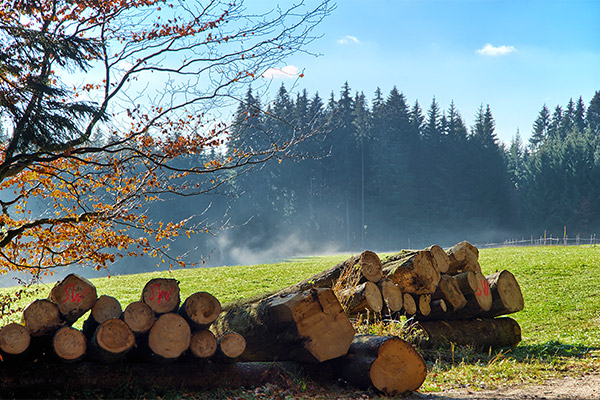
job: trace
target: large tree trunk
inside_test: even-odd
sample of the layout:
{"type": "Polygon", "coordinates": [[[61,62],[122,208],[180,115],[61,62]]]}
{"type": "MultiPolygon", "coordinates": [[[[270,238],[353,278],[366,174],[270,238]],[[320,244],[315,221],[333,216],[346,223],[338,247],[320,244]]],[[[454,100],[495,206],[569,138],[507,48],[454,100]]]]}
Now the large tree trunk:
{"type": "Polygon", "coordinates": [[[240,333],[246,340],[246,350],[240,359],[254,361],[293,360],[307,362],[320,362],[345,355],[354,337],[354,328],[331,289],[313,289],[309,291],[288,294],[284,293],[271,296],[253,303],[245,304],[230,309],[222,313],[212,326],[217,336],[231,330],[240,333]]]}
{"type": "Polygon", "coordinates": [[[446,273],[449,267],[449,259],[447,254],[440,246],[436,245],[432,245],[422,250],[402,250],[398,253],[387,257],[383,260],[383,264],[388,264],[391,262],[400,260],[415,255],[419,252],[423,252],[427,254],[427,256],[435,269],[441,274],[446,273]]]}
{"type": "Polygon", "coordinates": [[[354,272],[352,268],[355,268],[358,275],[358,280],[365,280],[377,283],[383,278],[382,267],[381,261],[378,255],[371,251],[363,251],[360,255],[354,256],[324,271],[306,279],[279,292],[280,293],[294,293],[304,291],[313,288],[332,288],[336,282],[342,275],[354,272]]]}
{"type": "Polygon", "coordinates": [[[148,341],[148,345],[155,359],[159,361],[173,361],[180,357],[190,346],[191,338],[191,330],[189,325],[184,318],[177,314],[173,313],[168,313],[160,316],[149,331],[148,341]]]}
{"type": "Polygon", "coordinates": [[[524,299],[519,285],[513,274],[506,270],[504,270],[486,277],[492,297],[492,302],[490,310],[480,315],[484,317],[492,317],[514,313],[520,311],[524,308],[524,299]]]}
{"type": "Polygon", "coordinates": [[[198,292],[189,296],[182,305],[179,310],[179,314],[184,317],[192,329],[197,330],[208,328],[217,318],[221,311],[221,305],[217,298],[206,292],[198,292]]]}
{"type": "Polygon", "coordinates": [[[180,296],[179,283],[176,279],[155,278],[146,283],[145,287],[143,288],[141,300],[150,306],[155,313],[159,315],[167,313],[176,312],[180,303],[180,296]]]}
{"type": "Polygon", "coordinates": [[[435,347],[452,343],[463,346],[470,346],[479,350],[488,350],[490,347],[495,348],[515,346],[521,341],[521,329],[518,323],[514,320],[510,318],[500,318],[494,319],[484,318],[478,319],[446,321],[422,321],[417,324],[428,334],[428,339],[425,343],[426,346],[435,347]]]}
{"type": "Polygon", "coordinates": [[[91,309],[97,300],[97,294],[95,286],[87,279],[75,274],[70,274],[52,288],[49,295],[49,300],[57,304],[60,312],[64,320],[71,324],[76,321],[84,314],[91,309]]]}
{"type": "Polygon", "coordinates": [[[65,321],[61,317],[58,305],[49,300],[39,299],[32,302],[24,311],[22,317],[23,324],[32,337],[50,335],[65,325],[65,321]]]}
{"type": "Polygon", "coordinates": [[[73,362],[81,360],[85,355],[87,348],[87,340],[85,336],[81,331],[71,327],[63,327],[55,333],[52,342],[52,347],[55,354],[61,361],[68,362],[73,362]]]}
{"type": "Polygon", "coordinates": [[[341,291],[337,296],[342,306],[349,315],[355,315],[363,312],[367,310],[374,313],[379,313],[382,311],[383,301],[381,292],[375,283],[368,281],[353,287],[347,288],[341,291]]]}
{"type": "Polygon", "coordinates": [[[421,355],[407,342],[397,337],[389,337],[365,335],[357,335],[353,340],[347,355],[328,362],[332,367],[334,375],[358,387],[367,388],[372,386],[384,393],[391,396],[417,390],[423,383],[427,374],[427,370],[425,362],[421,355]]]}
{"type": "Polygon", "coordinates": [[[395,283],[396,283],[403,293],[422,294],[429,294],[434,293],[440,279],[440,273],[433,265],[432,259],[427,251],[418,251],[413,254],[403,258],[386,262],[383,266],[384,274],[395,283]]]}
{"type": "Polygon", "coordinates": [[[479,252],[478,249],[467,241],[463,241],[451,247],[447,252],[449,259],[449,268],[446,274],[454,275],[466,271],[481,272],[481,268],[478,261],[479,252]]]}

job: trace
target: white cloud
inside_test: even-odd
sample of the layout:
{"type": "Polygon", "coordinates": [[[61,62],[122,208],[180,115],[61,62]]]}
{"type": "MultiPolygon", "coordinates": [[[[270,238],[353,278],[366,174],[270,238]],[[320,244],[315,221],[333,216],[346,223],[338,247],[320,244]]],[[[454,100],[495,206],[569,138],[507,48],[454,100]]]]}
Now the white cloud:
{"type": "Polygon", "coordinates": [[[483,48],[477,50],[477,53],[486,56],[501,56],[509,54],[517,51],[515,47],[511,46],[502,45],[496,47],[489,43],[486,43],[483,48]]]}
{"type": "Polygon", "coordinates": [[[352,44],[359,44],[360,42],[358,38],[354,36],[348,35],[344,37],[338,40],[337,39],[337,43],[341,45],[352,44]]]}
{"type": "Polygon", "coordinates": [[[288,65],[280,69],[278,68],[270,68],[265,71],[262,75],[263,78],[272,79],[289,79],[299,77],[300,73],[299,69],[293,65],[288,65]]]}

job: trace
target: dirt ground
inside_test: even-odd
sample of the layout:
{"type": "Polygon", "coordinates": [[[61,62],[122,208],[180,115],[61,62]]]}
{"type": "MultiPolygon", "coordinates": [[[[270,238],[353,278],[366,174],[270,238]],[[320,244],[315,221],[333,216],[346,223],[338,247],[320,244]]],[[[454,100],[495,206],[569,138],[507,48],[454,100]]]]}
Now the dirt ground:
{"type": "Polygon", "coordinates": [[[485,391],[472,392],[466,389],[463,389],[441,393],[429,393],[427,394],[415,393],[405,398],[405,400],[589,400],[600,399],[600,373],[589,374],[578,377],[567,377],[549,381],[542,385],[538,385],[514,387],[485,391]]]}

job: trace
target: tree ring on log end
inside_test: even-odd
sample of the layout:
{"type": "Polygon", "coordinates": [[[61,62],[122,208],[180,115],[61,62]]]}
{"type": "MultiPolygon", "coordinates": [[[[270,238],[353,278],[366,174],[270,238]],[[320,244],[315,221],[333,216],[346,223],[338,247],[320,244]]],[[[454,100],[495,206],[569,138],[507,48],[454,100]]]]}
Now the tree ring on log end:
{"type": "Polygon", "coordinates": [[[29,346],[31,341],[31,337],[26,327],[16,323],[11,323],[0,329],[0,350],[7,354],[16,355],[21,354],[26,351],[29,346]]]}

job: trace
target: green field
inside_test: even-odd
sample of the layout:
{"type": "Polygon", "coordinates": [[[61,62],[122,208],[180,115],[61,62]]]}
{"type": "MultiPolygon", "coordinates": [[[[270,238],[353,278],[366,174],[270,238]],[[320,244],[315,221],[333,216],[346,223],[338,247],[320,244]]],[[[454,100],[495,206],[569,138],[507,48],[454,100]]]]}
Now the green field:
{"type": "MultiPolygon", "coordinates": [[[[474,390],[512,384],[528,383],[567,374],[579,374],[600,368],[600,247],[564,247],[554,246],[486,249],[480,251],[480,263],[485,275],[504,269],[511,271],[519,281],[525,300],[525,310],[511,316],[521,324],[523,339],[518,347],[480,354],[465,348],[438,349],[424,352],[429,368],[429,375],[421,391],[436,391],[459,387],[468,387],[474,390]]],[[[347,255],[296,259],[276,264],[179,270],[171,272],[142,274],[93,279],[99,294],[109,294],[119,299],[123,307],[130,302],[139,300],[143,286],[150,279],[156,277],[171,277],[179,280],[182,299],[196,291],[209,291],[224,303],[283,288],[331,266],[344,259],[347,255]]],[[[36,297],[46,297],[51,285],[42,286],[36,297]]],[[[10,306],[14,309],[22,307],[33,299],[26,298],[10,306]]],[[[19,312],[2,319],[2,324],[21,318],[19,312]]],[[[0,289],[0,295],[14,292],[15,288],[0,289]]]]}

